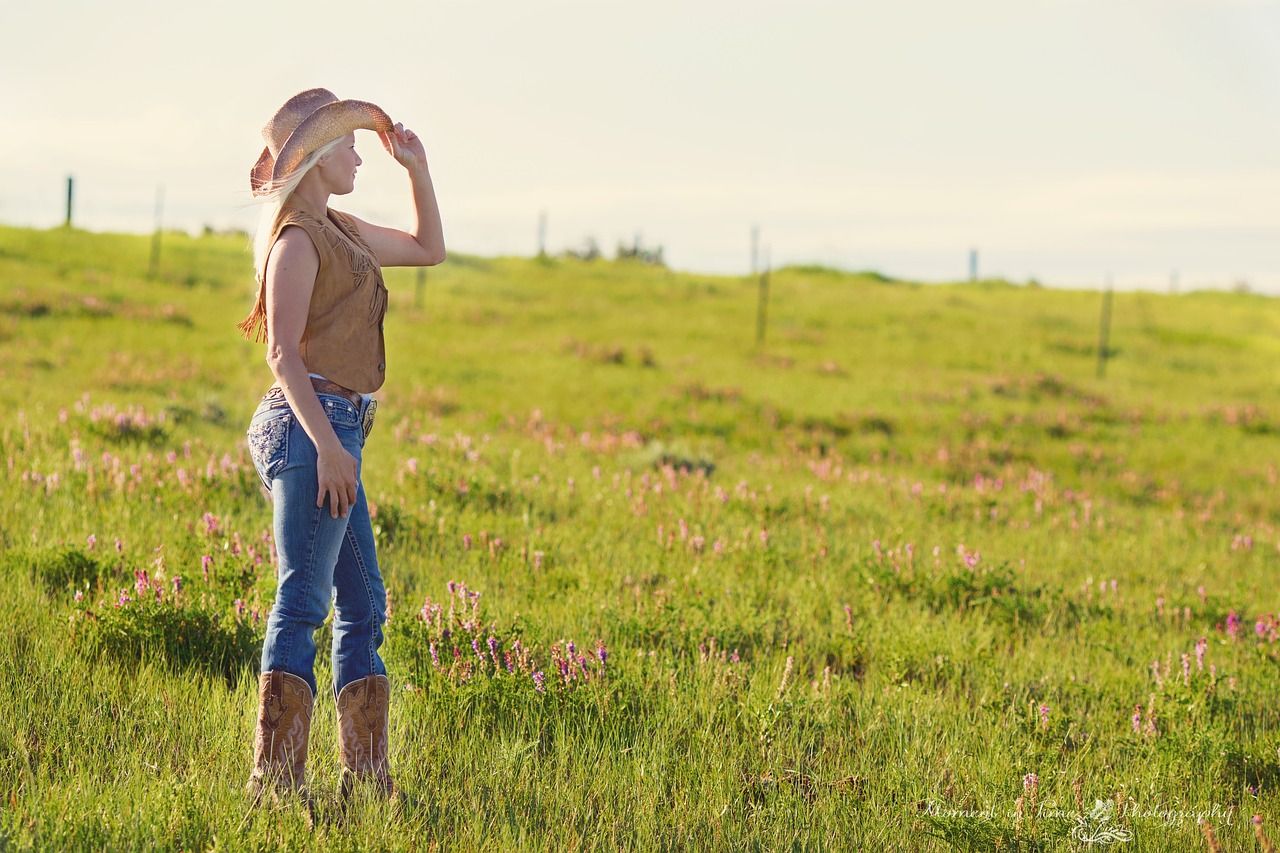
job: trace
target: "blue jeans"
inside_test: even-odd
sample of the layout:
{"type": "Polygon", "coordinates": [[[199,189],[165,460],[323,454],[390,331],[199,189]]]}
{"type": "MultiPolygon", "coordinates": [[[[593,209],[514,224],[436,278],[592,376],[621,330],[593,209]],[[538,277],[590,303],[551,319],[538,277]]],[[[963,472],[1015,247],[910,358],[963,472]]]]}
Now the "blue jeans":
{"type": "Polygon", "coordinates": [[[316,648],[313,632],[322,626],[332,600],[335,607],[332,636],[334,700],[347,683],[371,674],[387,674],[378,650],[382,642],[387,597],[379,569],[365,492],[359,480],[365,439],[362,424],[369,397],[357,405],[338,395],[318,393],[319,400],[343,447],[357,459],[357,498],[346,517],[332,518],[328,495],[318,508],[317,450],[279,388],[274,386],[262,399],[252,417],[246,435],[253,464],[273,503],[273,532],[278,558],[277,592],[267,623],[260,671],[280,669],[305,679],[315,696],[318,691],[313,671],[316,648]]]}

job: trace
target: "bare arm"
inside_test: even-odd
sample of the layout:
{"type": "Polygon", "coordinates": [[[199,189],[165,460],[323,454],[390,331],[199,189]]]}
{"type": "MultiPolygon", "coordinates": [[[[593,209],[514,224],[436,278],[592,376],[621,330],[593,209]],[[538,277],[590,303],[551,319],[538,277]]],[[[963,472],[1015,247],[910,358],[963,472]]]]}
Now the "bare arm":
{"type": "Polygon", "coordinates": [[[322,506],[326,492],[331,492],[330,510],[333,517],[347,514],[347,509],[356,500],[356,465],[354,457],[343,447],[326,415],[308,376],[308,371],[300,355],[300,341],[306,326],[310,301],[319,267],[319,256],[309,236],[301,228],[287,225],[273,246],[268,258],[266,271],[267,361],[292,410],[317,449],[319,490],[316,505],[322,506]]]}
{"type": "Polygon", "coordinates": [[[379,266],[432,266],[443,262],[446,256],[441,219],[429,170],[425,164],[420,168],[410,171],[417,220],[412,234],[397,229],[371,224],[348,213],[357,226],[361,236],[373,250],[379,266]]]}
{"type": "Polygon", "coordinates": [[[352,216],[361,235],[373,251],[380,266],[429,266],[444,262],[446,255],[441,219],[423,143],[413,132],[396,123],[391,132],[379,132],[379,137],[384,147],[407,171],[411,180],[416,220],[411,233],[368,223],[352,216]]]}

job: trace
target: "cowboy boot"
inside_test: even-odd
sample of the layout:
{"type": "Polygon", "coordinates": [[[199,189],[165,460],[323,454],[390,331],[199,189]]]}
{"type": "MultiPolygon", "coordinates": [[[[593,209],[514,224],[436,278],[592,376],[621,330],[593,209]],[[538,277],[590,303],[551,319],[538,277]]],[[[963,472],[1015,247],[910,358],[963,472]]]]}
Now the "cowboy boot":
{"type": "Polygon", "coordinates": [[[314,697],[309,685],[300,677],[280,670],[271,670],[260,674],[259,707],[254,747],[254,765],[245,791],[257,804],[265,793],[269,793],[272,799],[278,801],[281,793],[293,792],[301,795],[310,812],[311,803],[305,780],[305,764],[314,697]]]}
{"type": "Polygon", "coordinates": [[[358,779],[372,779],[378,794],[389,799],[395,799],[397,793],[389,771],[388,757],[389,679],[384,675],[372,674],[349,683],[340,691],[337,701],[338,728],[342,767],[340,793],[344,801],[349,798],[358,779]]]}

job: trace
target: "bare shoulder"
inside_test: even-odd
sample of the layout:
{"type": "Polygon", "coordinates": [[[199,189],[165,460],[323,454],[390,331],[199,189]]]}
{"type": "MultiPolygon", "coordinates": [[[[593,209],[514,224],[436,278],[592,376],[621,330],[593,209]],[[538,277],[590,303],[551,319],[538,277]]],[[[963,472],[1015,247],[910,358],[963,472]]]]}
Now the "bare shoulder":
{"type": "Polygon", "coordinates": [[[310,266],[318,269],[320,257],[318,250],[310,234],[302,227],[295,225],[287,225],[281,230],[270,253],[270,258],[274,259],[283,267],[301,267],[310,266]]]}
{"type": "Polygon", "coordinates": [[[308,283],[313,282],[320,266],[320,258],[318,250],[311,237],[304,228],[294,225],[287,225],[282,229],[269,253],[266,267],[268,280],[278,277],[305,279],[308,283]]]}

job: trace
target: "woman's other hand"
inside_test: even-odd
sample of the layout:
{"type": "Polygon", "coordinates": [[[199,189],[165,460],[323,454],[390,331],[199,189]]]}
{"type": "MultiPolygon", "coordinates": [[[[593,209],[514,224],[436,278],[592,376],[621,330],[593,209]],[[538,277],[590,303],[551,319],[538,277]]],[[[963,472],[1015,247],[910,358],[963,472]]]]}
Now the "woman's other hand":
{"type": "Polygon", "coordinates": [[[354,456],[335,440],[332,446],[318,451],[317,462],[318,491],[316,505],[321,508],[328,494],[331,516],[336,519],[341,514],[344,518],[348,515],[350,508],[356,501],[358,480],[357,461],[354,456]]]}
{"type": "Polygon", "coordinates": [[[426,168],[427,164],[425,151],[422,141],[414,132],[403,127],[398,121],[391,132],[378,131],[378,135],[388,153],[392,155],[394,159],[408,170],[412,171],[418,169],[426,168]]]}

